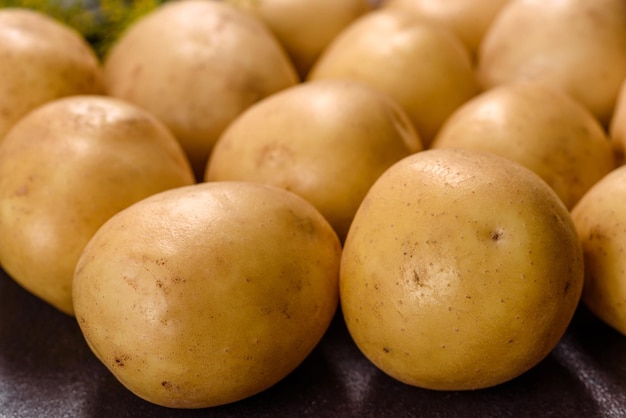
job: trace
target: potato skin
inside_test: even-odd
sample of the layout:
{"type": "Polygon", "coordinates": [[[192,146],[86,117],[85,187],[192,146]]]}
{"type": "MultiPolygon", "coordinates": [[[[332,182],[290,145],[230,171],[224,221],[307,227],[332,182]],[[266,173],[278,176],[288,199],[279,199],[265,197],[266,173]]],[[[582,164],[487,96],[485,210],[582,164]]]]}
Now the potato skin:
{"type": "Polygon", "coordinates": [[[286,53],[266,26],[256,18],[230,4],[215,1],[183,0],[165,4],[134,23],[112,47],[104,63],[107,94],[129,101],[146,109],[163,121],[182,144],[191,162],[198,180],[202,178],[204,168],[213,145],[225,127],[245,109],[259,100],[282,89],[296,84],[299,80],[296,70],[286,53]]]}
{"type": "Polygon", "coordinates": [[[267,25],[283,46],[294,64],[301,78],[305,78],[309,70],[326,47],[346,26],[359,17],[373,10],[372,2],[367,0],[301,0],[297,1],[289,0],[224,0],[255,15],[267,25]]]}
{"type": "Polygon", "coordinates": [[[516,163],[493,154],[468,149],[437,149],[417,153],[395,164],[375,183],[357,212],[344,246],[340,277],[340,301],[348,329],[359,348],[376,366],[393,377],[408,384],[436,390],[466,390],[494,386],[522,374],[547,356],[563,335],[577,307],[583,284],[583,267],[581,247],[568,211],[551,189],[531,171],[516,163]]]}
{"type": "Polygon", "coordinates": [[[475,97],[456,110],[444,124],[432,144],[431,148],[463,147],[492,152],[520,163],[537,174],[551,186],[570,210],[588,189],[617,165],[612,145],[604,128],[589,110],[559,89],[535,82],[517,81],[497,86],[475,97]]]}
{"type": "Polygon", "coordinates": [[[104,85],[102,69],[97,57],[89,45],[77,32],[46,15],[31,10],[19,8],[5,8],[0,10],[0,87],[0,141],[19,119],[32,109],[52,100],[72,95],[89,94],[100,94],[104,92],[104,85]]]}
{"type": "Polygon", "coordinates": [[[597,317],[622,334],[626,335],[626,258],[625,254],[626,244],[626,214],[623,203],[626,198],[626,166],[622,165],[607,175],[592,187],[572,210],[572,216],[578,231],[583,248],[585,264],[585,283],[581,300],[597,317]]]}
{"type": "Polygon", "coordinates": [[[263,182],[285,188],[307,199],[325,216],[343,241],[357,208],[370,187],[381,173],[398,160],[422,149],[421,141],[405,112],[394,100],[365,84],[349,80],[312,80],[282,91],[256,104],[241,115],[230,125],[216,143],[205,172],[205,181],[241,180],[263,182]]]}
{"type": "Polygon", "coordinates": [[[314,207],[297,195],[273,186],[243,182],[210,182],[172,190],[148,198],[119,213],[101,228],[87,246],[78,264],[74,281],[74,298],[78,323],[94,353],[127,388],[143,399],[164,406],[179,408],[203,408],[234,402],[266,389],[284,377],[303,361],[319,341],[330,323],[338,303],[338,271],[341,247],[334,231],[314,207]]]}
{"type": "Polygon", "coordinates": [[[307,76],[307,80],[335,78],[349,79],[364,82],[388,94],[403,107],[416,128],[426,149],[446,118],[458,107],[480,91],[469,52],[458,38],[449,31],[434,23],[410,15],[394,8],[387,8],[373,11],[357,19],[337,35],[322,53],[307,76]]]}
{"type": "Polygon", "coordinates": [[[408,13],[413,13],[416,17],[426,19],[437,23],[451,30],[463,42],[474,57],[478,51],[484,35],[493,20],[501,10],[510,0],[449,0],[443,1],[421,0],[383,0],[380,6],[384,8],[397,8],[408,13]]]}
{"type": "Polygon", "coordinates": [[[611,140],[618,164],[623,164],[625,160],[626,150],[626,78],[625,78],[620,88],[616,103],[614,112],[611,118],[611,120],[608,133],[611,140]]]}
{"type": "Polygon", "coordinates": [[[75,266],[83,247],[103,222],[120,210],[143,198],[166,189],[194,183],[193,172],[178,142],[157,119],[136,106],[103,96],[73,96],[52,101],[32,111],[18,122],[0,145],[0,237],[0,262],[7,273],[27,290],[69,315],[73,315],[71,283],[75,266]]]}
{"type": "Polygon", "coordinates": [[[496,17],[485,34],[479,52],[477,66],[477,76],[484,90],[514,80],[525,80],[541,82],[562,89],[588,108],[605,127],[609,124],[620,86],[626,75],[626,3],[622,0],[518,0],[509,2],[496,17]]]}

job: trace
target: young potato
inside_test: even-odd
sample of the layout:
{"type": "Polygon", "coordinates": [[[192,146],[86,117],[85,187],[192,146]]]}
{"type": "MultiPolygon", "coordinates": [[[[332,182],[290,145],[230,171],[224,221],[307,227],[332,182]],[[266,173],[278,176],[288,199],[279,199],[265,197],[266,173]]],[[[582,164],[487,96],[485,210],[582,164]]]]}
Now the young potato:
{"type": "Polygon", "coordinates": [[[442,25],[455,33],[473,55],[476,56],[483,37],[494,18],[509,0],[448,0],[442,1],[434,0],[383,0],[381,7],[386,8],[397,8],[413,14],[419,17],[428,19],[442,25]]]}
{"type": "Polygon", "coordinates": [[[297,1],[289,0],[224,0],[254,14],[268,26],[286,50],[298,71],[301,78],[305,78],[309,70],[321,53],[340,31],[357,18],[372,10],[373,6],[371,1],[365,0],[301,0],[297,1]]]}
{"type": "Polygon", "coordinates": [[[328,328],[338,305],[338,274],[341,246],[331,226],[313,206],[295,194],[273,186],[249,182],[211,182],[167,191],[145,199],[117,214],[100,229],[86,247],[78,263],[73,285],[75,306],[78,323],[91,349],[118,380],[136,395],[152,403],[173,408],[204,408],[235,402],[269,388],[295,369],[312,351],[328,328]]]}
{"type": "Polygon", "coordinates": [[[379,9],[359,18],[344,28],[324,51],[309,73],[308,80],[336,78],[350,79],[364,82],[388,94],[402,106],[415,126],[425,148],[429,146],[432,139],[447,117],[458,107],[479,92],[469,53],[460,40],[449,31],[435,24],[395,9],[379,9]]]}
{"type": "Polygon", "coordinates": [[[583,248],[585,264],[585,280],[582,301],[589,310],[607,324],[622,334],[626,335],[626,256],[624,252],[626,248],[626,211],[623,204],[626,199],[626,166],[620,166],[598,182],[586,193],[572,210],[572,216],[578,231],[583,248]]]}
{"type": "Polygon", "coordinates": [[[616,160],[606,131],[590,111],[561,90],[535,82],[519,81],[503,84],[487,91],[469,101],[455,111],[445,123],[430,148],[443,148],[458,147],[478,149],[495,153],[520,163],[535,172],[551,186],[570,210],[588,189],[616,166],[616,160]]]}
{"type": "Polygon", "coordinates": [[[245,109],[262,98],[298,83],[299,79],[294,66],[277,40],[261,21],[232,5],[215,1],[184,0],[166,3],[133,24],[112,47],[104,65],[108,94],[132,102],[149,111],[163,121],[181,143],[189,158],[198,180],[202,178],[205,165],[213,145],[226,126],[245,109]]]}
{"type": "Polygon", "coordinates": [[[511,2],[503,8],[485,34],[479,53],[477,73],[482,86],[486,88],[515,80],[531,80],[545,83],[562,89],[584,105],[606,126],[611,117],[620,86],[626,75],[626,2],[619,0],[517,0],[511,2]]]}
{"type": "Polygon", "coordinates": [[[435,390],[469,390],[490,387],[510,380],[529,370],[547,356],[559,341],[572,319],[581,295],[584,271],[581,247],[569,212],[551,188],[532,171],[515,162],[492,153],[467,149],[431,149],[406,157],[387,170],[371,188],[355,216],[343,249],[340,273],[340,302],[349,332],[364,355],[385,373],[407,384],[435,390]]]}
{"type": "Polygon", "coordinates": [[[74,312],[71,295],[72,278],[75,266],[83,247],[95,232],[109,217],[138,200],[160,191],[194,183],[193,173],[182,149],[174,137],[156,118],[133,105],[102,96],[74,96],[52,101],[35,109],[18,121],[0,145],[0,237],[0,262],[6,273],[27,290],[68,315],[74,312]]]}
{"type": "Polygon", "coordinates": [[[422,149],[422,144],[409,119],[401,107],[388,96],[365,84],[349,80],[318,80],[304,83],[275,94],[249,108],[231,124],[217,142],[207,165],[205,181],[243,180],[264,182],[287,189],[305,198],[323,214],[343,241],[358,206],[369,188],[383,171],[399,160],[422,149]]]}
{"type": "Polygon", "coordinates": [[[98,94],[104,91],[102,69],[95,53],[88,44],[76,31],[41,13],[22,8],[1,8],[0,16],[0,141],[17,121],[32,109],[49,101],[66,96],[84,94],[98,94]]]}

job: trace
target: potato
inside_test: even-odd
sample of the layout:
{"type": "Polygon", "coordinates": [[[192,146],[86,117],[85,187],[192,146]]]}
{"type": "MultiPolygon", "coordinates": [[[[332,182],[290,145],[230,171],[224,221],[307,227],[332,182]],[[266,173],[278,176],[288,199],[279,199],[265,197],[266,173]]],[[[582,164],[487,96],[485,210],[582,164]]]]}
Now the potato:
{"type": "Polygon", "coordinates": [[[383,0],[381,7],[386,8],[397,8],[409,13],[413,13],[417,16],[431,20],[453,31],[471,52],[472,56],[476,56],[483,37],[494,18],[509,0],[447,0],[443,1],[423,0],[383,0]]]}
{"type": "Polygon", "coordinates": [[[296,84],[299,80],[294,66],[277,40],[260,20],[229,4],[214,1],[184,0],[167,3],[135,22],[112,47],[104,63],[108,94],[134,103],[146,109],[163,121],[181,143],[191,162],[198,180],[202,178],[205,165],[213,145],[225,127],[247,107],[265,97],[282,89],[296,84]]]}
{"type": "Polygon", "coordinates": [[[562,89],[584,105],[606,126],[610,120],[620,86],[626,75],[626,2],[619,0],[515,0],[502,9],[486,33],[479,53],[477,73],[482,86],[486,88],[515,80],[531,80],[545,83],[562,89]]]}
{"type": "Polygon", "coordinates": [[[73,284],[77,320],[86,339],[94,353],[120,382],[139,397],[156,404],[178,408],[204,408],[234,402],[265,390],[283,378],[300,364],[319,342],[332,320],[338,304],[338,272],[341,248],[337,236],[322,215],[310,204],[295,194],[273,186],[249,182],[211,182],[167,191],[145,199],[114,216],[96,234],[86,247],[77,266],[73,284]]]}
{"type": "Polygon", "coordinates": [[[468,51],[457,37],[438,25],[397,10],[381,9],[369,13],[356,20],[338,34],[316,62],[308,76],[308,80],[335,78],[351,79],[364,82],[388,94],[403,107],[414,124],[426,149],[446,118],[459,106],[479,92],[468,51]]]}
{"type": "Polygon", "coordinates": [[[99,96],[74,96],[52,101],[37,108],[18,121],[0,146],[0,262],[6,273],[27,290],[66,314],[73,315],[71,288],[74,269],[81,251],[96,230],[111,216],[132,203],[162,190],[194,183],[193,172],[178,142],[156,118],[137,107],[115,99],[99,96]]]}
{"type": "Polygon", "coordinates": [[[248,109],[231,124],[217,142],[207,165],[205,181],[241,180],[265,182],[287,189],[305,198],[323,214],[343,241],[355,213],[366,192],[382,172],[397,161],[423,148],[421,142],[405,112],[393,99],[366,84],[347,80],[319,80],[308,82],[285,90],[265,99],[248,109]]]}
{"type": "Polygon", "coordinates": [[[72,29],[44,14],[26,9],[10,8],[2,8],[0,15],[0,141],[17,121],[28,112],[38,106],[55,99],[72,95],[85,94],[98,94],[104,92],[102,69],[95,53],[84,39],[72,29]]]}
{"type": "Polygon", "coordinates": [[[505,382],[527,371],[548,355],[562,337],[576,310],[582,290],[584,270],[581,246],[569,212],[551,188],[533,172],[517,163],[492,153],[467,149],[431,149],[406,157],[387,170],[371,188],[355,216],[344,246],[340,270],[340,302],[349,332],[362,353],[376,366],[394,378],[408,384],[435,390],[468,390],[489,387],[505,382]]]}
{"type": "Polygon", "coordinates": [[[588,189],[616,166],[613,148],[603,127],[589,110],[560,90],[543,84],[525,81],[519,81],[504,84],[489,90],[474,98],[455,111],[445,123],[430,148],[463,147],[490,151],[518,162],[535,172],[553,188],[570,210],[573,206],[588,189]]]}
{"type": "Polygon", "coordinates": [[[367,0],[301,0],[297,1],[289,0],[224,0],[225,2],[233,4],[255,15],[267,25],[286,50],[294,64],[301,78],[305,78],[309,70],[321,53],[340,31],[357,18],[372,10],[372,3],[367,0]]]}
{"type": "Polygon", "coordinates": [[[622,334],[626,335],[626,258],[624,252],[626,248],[626,210],[624,210],[624,201],[626,197],[626,166],[620,166],[598,182],[586,193],[572,210],[572,216],[578,231],[583,248],[586,274],[582,298],[582,302],[590,311],[607,324],[622,334]]]}

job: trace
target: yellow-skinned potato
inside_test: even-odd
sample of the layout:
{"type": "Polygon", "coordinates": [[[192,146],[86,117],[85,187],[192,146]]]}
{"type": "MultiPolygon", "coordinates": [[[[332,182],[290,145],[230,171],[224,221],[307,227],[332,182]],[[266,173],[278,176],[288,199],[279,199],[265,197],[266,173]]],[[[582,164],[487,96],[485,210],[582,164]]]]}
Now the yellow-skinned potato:
{"type": "Polygon", "coordinates": [[[291,191],[307,199],[323,214],[343,240],[358,206],[370,187],[381,173],[397,161],[423,148],[420,139],[403,109],[389,97],[365,84],[347,80],[316,80],[280,92],[256,104],[237,118],[218,140],[207,165],[205,181],[239,180],[258,181],[275,185],[291,191]]]}
{"type": "Polygon", "coordinates": [[[447,117],[459,106],[479,92],[468,50],[455,35],[438,25],[397,10],[389,9],[379,9],[359,18],[338,34],[316,62],[308,76],[309,80],[336,78],[351,79],[364,82],[388,94],[403,107],[414,124],[426,149],[447,117]]]}
{"type": "Polygon", "coordinates": [[[491,153],[466,149],[431,149],[406,157],[387,170],[371,188],[355,216],[343,249],[340,274],[340,302],[349,332],[364,355],[384,372],[405,383],[434,390],[469,390],[490,387],[510,380],[529,370],[547,356],[562,337],[576,310],[582,290],[584,270],[581,246],[569,212],[551,188],[533,172],[517,163],[491,153]]]}
{"type": "Polygon", "coordinates": [[[321,53],[340,31],[357,18],[372,10],[372,3],[368,0],[274,0],[224,0],[252,13],[259,18],[268,26],[284,47],[292,60],[301,77],[304,78],[321,53]]]}
{"type": "Polygon", "coordinates": [[[338,272],[341,248],[338,238],[326,220],[313,206],[295,194],[273,186],[248,182],[203,183],[164,192],[141,201],[116,215],[99,230],[87,246],[78,263],[74,280],[74,296],[77,320],[86,339],[94,353],[120,382],[139,397],[156,404],[178,408],[205,408],[233,402],[251,396],[272,386],[298,366],[316,346],[330,324],[338,304],[338,272]]]}
{"type": "Polygon", "coordinates": [[[256,18],[230,4],[214,1],[184,0],[167,3],[135,22],[112,47],[104,65],[108,94],[124,99],[145,108],[164,122],[182,144],[193,166],[197,179],[201,179],[205,165],[213,145],[225,127],[246,108],[264,97],[295,84],[299,81],[295,68],[280,44],[263,23],[256,18]]]}
{"type": "Polygon", "coordinates": [[[73,315],[71,288],[75,265],[84,246],[94,233],[109,217],[138,200],[162,190],[194,183],[193,173],[182,149],[171,133],[155,118],[141,109],[118,100],[101,96],[75,96],[52,101],[34,110],[19,120],[0,145],[0,262],[8,275],[30,292],[67,314],[73,315]]]}
{"type": "Polygon", "coordinates": [[[4,137],[9,129],[25,114],[36,107],[49,101],[65,96],[81,94],[98,94],[104,91],[102,71],[99,61],[87,42],[75,31],[59,22],[43,14],[31,10],[14,8],[5,8],[0,10],[0,139],[4,137]]]}
{"type": "Polygon", "coordinates": [[[626,335],[626,254],[626,210],[624,210],[624,202],[626,198],[626,166],[620,166],[597,183],[586,193],[572,210],[572,215],[582,243],[585,263],[585,283],[581,301],[600,319],[622,334],[626,335]]]}
{"type": "Polygon", "coordinates": [[[476,55],[484,35],[493,20],[502,8],[509,0],[383,0],[382,7],[396,8],[436,22],[448,28],[456,34],[474,56],[476,55]]]}
{"type": "Polygon", "coordinates": [[[535,172],[553,188],[570,210],[573,206],[588,189],[616,166],[612,145],[603,127],[589,110],[560,90],[543,84],[520,81],[501,85],[487,91],[467,102],[452,115],[445,123],[430,148],[444,148],[459,147],[477,149],[492,152],[520,163],[535,172]]]}
{"type": "Polygon", "coordinates": [[[609,128],[609,135],[612,142],[618,163],[621,164],[624,162],[624,158],[626,154],[626,77],[620,89],[617,100],[614,112],[612,116],[609,128]]]}
{"type": "Polygon", "coordinates": [[[606,126],[611,117],[620,86],[626,75],[626,2],[619,0],[517,0],[511,2],[502,9],[486,33],[479,53],[477,73],[482,86],[486,88],[515,80],[528,80],[542,82],[562,89],[584,105],[606,126]]]}

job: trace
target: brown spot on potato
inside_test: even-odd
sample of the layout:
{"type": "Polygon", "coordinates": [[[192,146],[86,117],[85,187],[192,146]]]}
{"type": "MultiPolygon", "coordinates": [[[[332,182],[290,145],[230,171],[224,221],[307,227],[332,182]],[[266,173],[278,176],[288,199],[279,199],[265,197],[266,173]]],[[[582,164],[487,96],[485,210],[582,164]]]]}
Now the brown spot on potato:
{"type": "Polygon", "coordinates": [[[413,281],[416,285],[420,287],[424,286],[424,284],[422,281],[420,276],[416,270],[413,270],[413,273],[412,277],[413,281]]]}
{"type": "Polygon", "coordinates": [[[497,229],[499,230],[493,231],[491,232],[490,236],[491,240],[492,240],[495,242],[499,241],[502,237],[504,233],[505,232],[501,229],[497,229]]]}
{"type": "Polygon", "coordinates": [[[117,367],[123,367],[127,364],[126,363],[130,358],[130,356],[126,354],[121,354],[114,356],[114,366],[117,367]]]}

